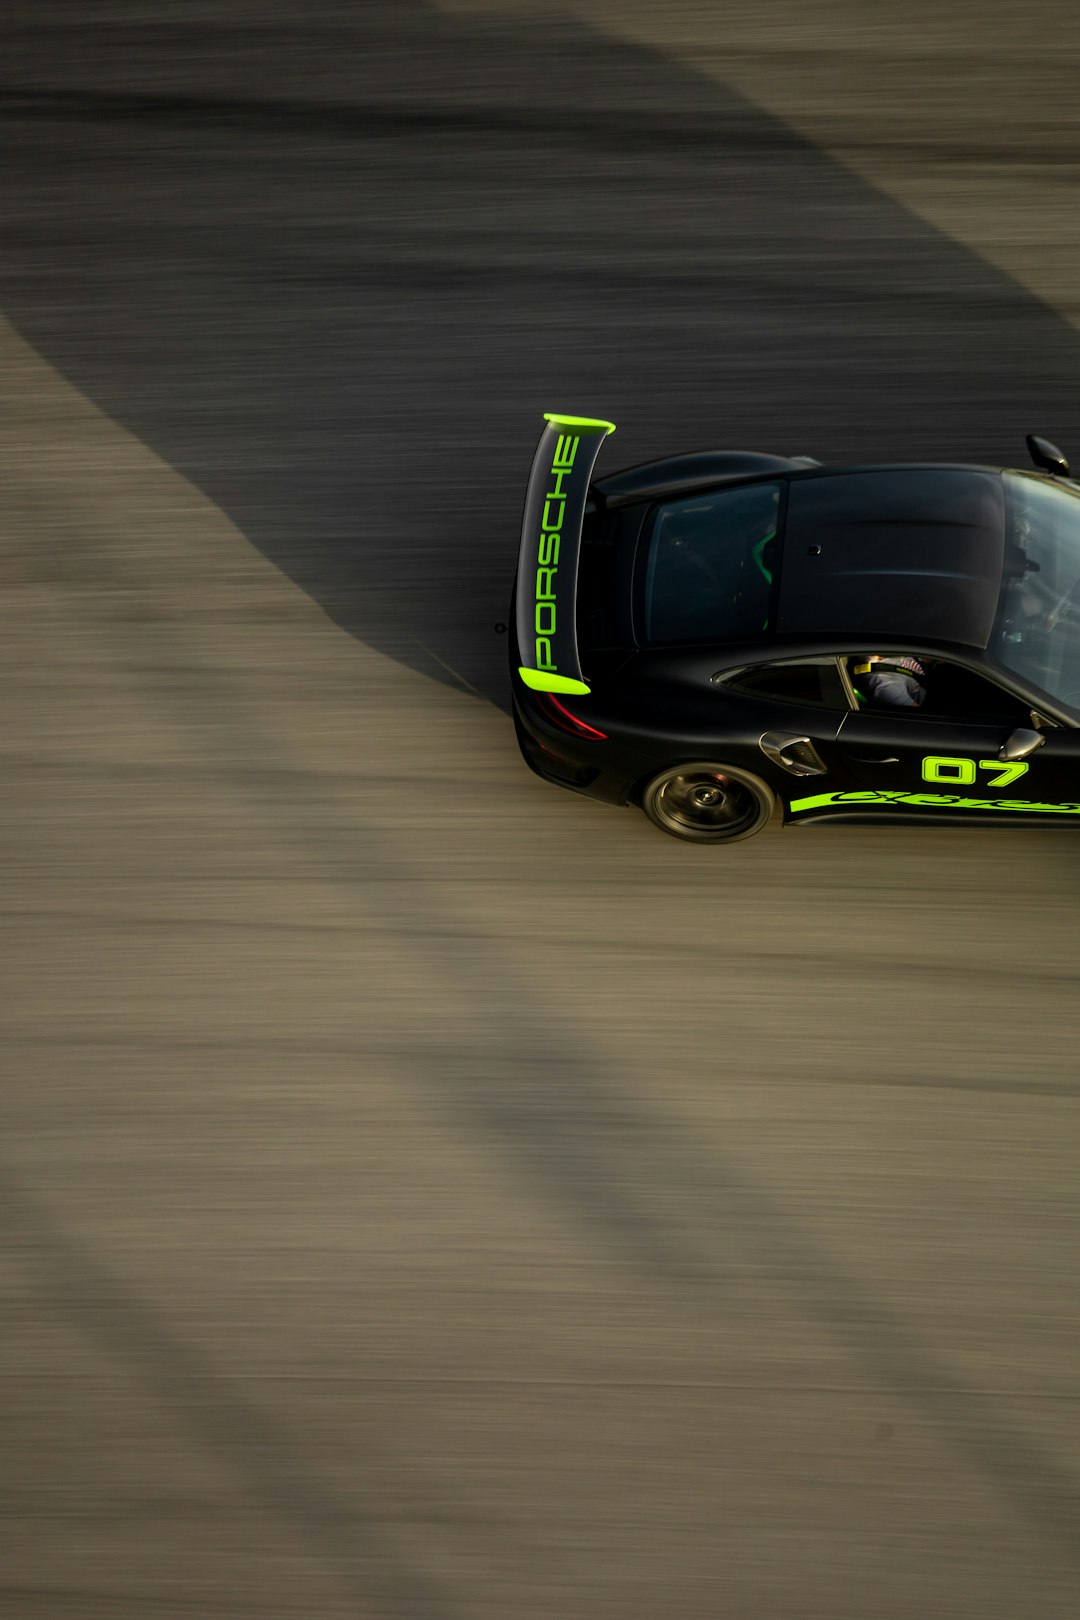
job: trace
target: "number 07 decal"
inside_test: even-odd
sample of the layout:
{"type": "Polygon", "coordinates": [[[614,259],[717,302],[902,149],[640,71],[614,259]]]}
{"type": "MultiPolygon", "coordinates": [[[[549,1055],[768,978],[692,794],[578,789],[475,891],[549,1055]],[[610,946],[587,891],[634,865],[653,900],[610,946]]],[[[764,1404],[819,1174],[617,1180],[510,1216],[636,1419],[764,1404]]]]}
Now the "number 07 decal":
{"type": "Polygon", "coordinates": [[[967,786],[976,783],[977,771],[992,772],[996,773],[987,779],[986,785],[992,787],[1004,787],[1016,781],[1028,771],[1029,766],[1027,761],[1004,762],[1000,760],[981,760],[977,762],[969,758],[948,756],[926,756],[922,762],[922,780],[935,783],[967,786]]]}

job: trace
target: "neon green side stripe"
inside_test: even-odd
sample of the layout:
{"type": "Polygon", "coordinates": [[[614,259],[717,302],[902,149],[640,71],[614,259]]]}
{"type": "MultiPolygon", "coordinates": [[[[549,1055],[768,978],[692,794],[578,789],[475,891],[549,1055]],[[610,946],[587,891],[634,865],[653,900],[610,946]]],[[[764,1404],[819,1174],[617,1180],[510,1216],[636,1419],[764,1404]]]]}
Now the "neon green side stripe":
{"type": "Polygon", "coordinates": [[[540,671],[519,667],[518,673],[525,685],[534,691],[582,695],[588,695],[592,689],[582,681],[545,671],[540,671]]]}
{"type": "Polygon", "coordinates": [[[830,792],[790,801],[789,810],[794,813],[840,802],[857,802],[874,803],[881,802],[879,794],[871,791],[866,793],[848,794],[841,792],[830,792]]]}
{"type": "Polygon", "coordinates": [[[562,426],[577,427],[590,427],[602,429],[609,433],[616,431],[616,424],[602,419],[595,419],[554,412],[544,412],[543,416],[545,421],[554,422],[562,426]]]}
{"type": "Polygon", "coordinates": [[[830,805],[872,806],[908,805],[917,807],[999,811],[1017,813],[1080,815],[1080,803],[1054,803],[1020,800],[983,799],[927,793],[879,792],[870,790],[854,792],[830,792],[790,801],[789,810],[794,813],[830,805]]]}

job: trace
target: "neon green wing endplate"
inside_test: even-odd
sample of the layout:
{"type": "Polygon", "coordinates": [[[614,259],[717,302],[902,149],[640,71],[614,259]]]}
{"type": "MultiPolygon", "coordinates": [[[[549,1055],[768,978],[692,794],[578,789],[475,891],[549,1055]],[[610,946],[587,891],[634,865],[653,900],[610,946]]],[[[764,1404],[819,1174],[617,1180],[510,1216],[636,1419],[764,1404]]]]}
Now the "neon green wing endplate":
{"type": "Polygon", "coordinates": [[[524,684],[532,690],[575,695],[589,695],[590,687],[583,681],[549,672],[530,669],[520,666],[518,672],[524,684]]]}

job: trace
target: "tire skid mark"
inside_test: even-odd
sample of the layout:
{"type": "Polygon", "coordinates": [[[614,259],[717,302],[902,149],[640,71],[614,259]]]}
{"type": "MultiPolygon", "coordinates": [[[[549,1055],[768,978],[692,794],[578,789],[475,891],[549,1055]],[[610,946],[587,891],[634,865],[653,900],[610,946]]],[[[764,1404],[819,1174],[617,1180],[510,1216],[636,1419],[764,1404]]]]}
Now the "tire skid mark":
{"type": "MultiPolygon", "coordinates": [[[[555,130],[549,110],[511,104],[487,104],[481,109],[469,104],[394,101],[350,102],[282,97],[220,97],[162,91],[149,93],[90,90],[33,90],[0,83],[0,120],[186,126],[287,135],[291,132],[361,140],[460,135],[487,142],[494,135],[521,134],[558,144],[570,137],[653,151],[659,146],[698,153],[712,141],[728,145],[738,134],[737,116],[696,113],[676,115],[635,108],[633,115],[571,103],[561,108],[555,130]]],[[[808,143],[777,121],[756,144],[760,149],[784,152],[805,150],[808,143]]]]}

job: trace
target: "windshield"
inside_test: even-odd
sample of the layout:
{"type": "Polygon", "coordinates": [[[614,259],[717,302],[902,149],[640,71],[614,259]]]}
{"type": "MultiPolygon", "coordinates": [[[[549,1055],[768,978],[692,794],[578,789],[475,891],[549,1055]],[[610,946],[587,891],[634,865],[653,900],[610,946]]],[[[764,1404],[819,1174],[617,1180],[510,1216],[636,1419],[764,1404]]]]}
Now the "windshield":
{"type": "Polygon", "coordinates": [[[781,485],[769,483],[708,491],[657,506],[648,536],[643,605],[645,641],[656,644],[753,638],[768,629],[778,563],[777,532],[781,485]]]}
{"type": "Polygon", "coordinates": [[[1080,489],[1020,473],[1004,474],[1007,512],[1005,561],[999,610],[989,651],[1007,670],[1036,685],[1069,708],[1080,709],[1080,489]]]}

